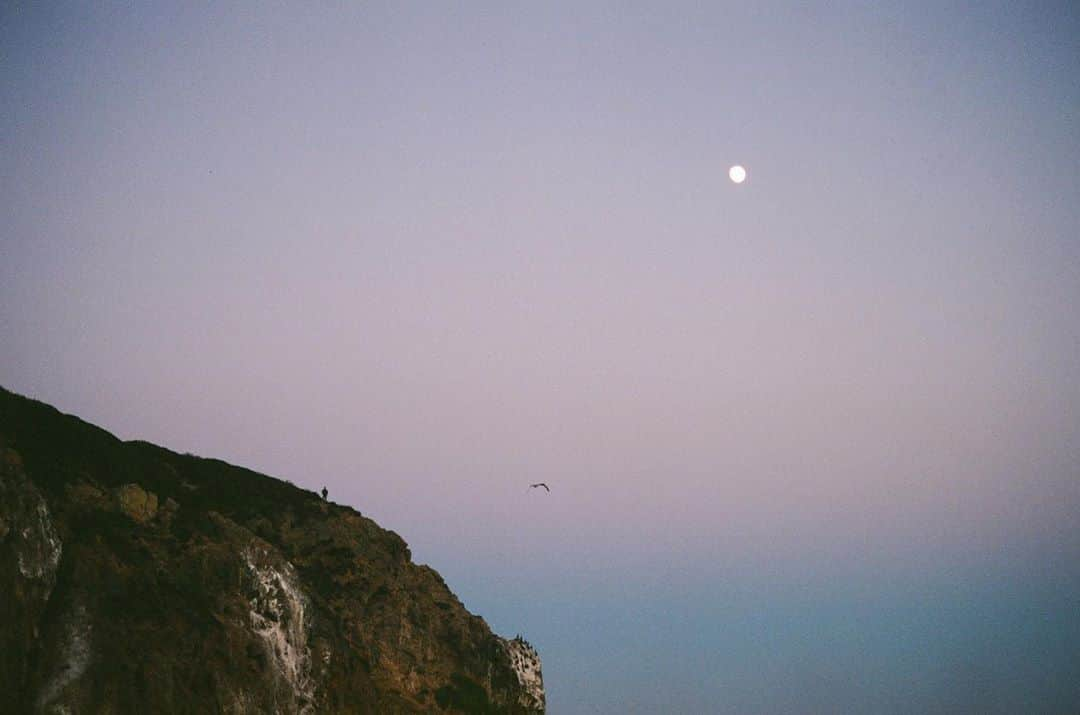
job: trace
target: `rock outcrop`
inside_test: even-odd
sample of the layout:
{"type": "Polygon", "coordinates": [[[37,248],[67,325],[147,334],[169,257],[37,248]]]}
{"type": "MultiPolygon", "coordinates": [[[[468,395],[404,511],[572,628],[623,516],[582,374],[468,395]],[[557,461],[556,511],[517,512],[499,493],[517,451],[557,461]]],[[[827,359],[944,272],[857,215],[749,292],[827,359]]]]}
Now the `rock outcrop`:
{"type": "Polygon", "coordinates": [[[419,713],[424,712],[537,713],[546,707],[539,657],[526,640],[496,637],[480,617],[470,614],[433,569],[413,563],[404,540],[348,507],[333,505],[293,485],[218,461],[177,454],[144,442],[121,442],[106,432],[41,404],[0,389],[0,692],[0,713],[419,713]]]}

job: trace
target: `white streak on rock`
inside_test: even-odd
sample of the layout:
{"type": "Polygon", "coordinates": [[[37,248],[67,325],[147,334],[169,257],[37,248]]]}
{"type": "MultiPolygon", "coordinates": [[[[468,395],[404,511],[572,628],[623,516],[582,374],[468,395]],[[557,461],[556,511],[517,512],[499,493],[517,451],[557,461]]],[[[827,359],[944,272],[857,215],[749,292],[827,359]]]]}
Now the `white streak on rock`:
{"type": "Polygon", "coordinates": [[[70,711],[65,703],[54,702],[62,696],[67,686],[76,681],[84,674],[91,660],[91,625],[85,606],[78,602],[64,624],[64,635],[61,645],[61,657],[55,673],[48,681],[41,691],[37,704],[39,711],[58,714],[70,711]]]}
{"type": "Polygon", "coordinates": [[[35,493],[37,500],[33,514],[29,518],[29,523],[23,526],[19,532],[20,541],[16,546],[18,567],[21,574],[27,579],[52,579],[59,564],[62,552],[62,544],[53,526],[51,518],[44,500],[35,493]]]}
{"type": "Polygon", "coordinates": [[[521,638],[517,637],[511,640],[504,640],[503,643],[518,681],[524,691],[519,700],[519,704],[528,708],[543,710],[545,706],[545,697],[540,657],[535,649],[521,638]]]}
{"type": "Polygon", "coordinates": [[[311,676],[311,654],[307,642],[306,597],[300,588],[294,567],[286,561],[280,559],[280,565],[275,566],[268,550],[253,543],[242,551],[242,556],[254,583],[254,596],[249,600],[251,628],[263,641],[279,673],[292,689],[295,700],[295,712],[305,715],[314,712],[314,683],[311,676]]]}

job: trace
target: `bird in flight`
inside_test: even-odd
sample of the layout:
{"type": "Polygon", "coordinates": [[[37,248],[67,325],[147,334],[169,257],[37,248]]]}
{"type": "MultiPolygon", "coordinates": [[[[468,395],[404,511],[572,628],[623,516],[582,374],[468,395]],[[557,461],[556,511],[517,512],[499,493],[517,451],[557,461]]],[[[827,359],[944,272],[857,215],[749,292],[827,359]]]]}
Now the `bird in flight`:
{"type": "Polygon", "coordinates": [[[540,483],[529,484],[529,488],[531,489],[539,487],[543,487],[547,492],[550,492],[550,489],[547,484],[542,482],[540,483]]]}

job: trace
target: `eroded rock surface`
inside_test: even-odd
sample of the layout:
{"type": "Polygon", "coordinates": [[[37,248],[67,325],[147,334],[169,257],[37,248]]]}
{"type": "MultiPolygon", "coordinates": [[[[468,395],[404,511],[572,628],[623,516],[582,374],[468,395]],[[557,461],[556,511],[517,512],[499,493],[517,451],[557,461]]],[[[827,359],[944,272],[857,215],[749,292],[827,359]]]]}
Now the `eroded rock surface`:
{"type": "Polygon", "coordinates": [[[504,642],[504,646],[510,659],[513,669],[518,681],[522,688],[522,692],[519,698],[519,704],[526,708],[540,710],[545,709],[545,698],[540,657],[536,650],[520,636],[504,642]]]}
{"type": "MultiPolygon", "coordinates": [[[[63,544],[53,524],[52,516],[43,495],[26,476],[20,454],[0,444],[0,676],[1,682],[24,682],[29,674],[29,664],[26,657],[39,637],[42,618],[54,589],[57,572],[63,552],[63,544]]],[[[6,706],[0,701],[0,711],[6,706]]]]}
{"type": "Polygon", "coordinates": [[[414,564],[403,540],[350,508],[334,505],[290,484],[216,461],[178,454],[143,442],[121,442],[102,430],[0,388],[0,624],[0,712],[43,713],[361,713],[381,714],[439,712],[536,713],[545,709],[539,655],[522,639],[505,640],[493,634],[481,618],[469,613],[432,568],[414,564]]]}

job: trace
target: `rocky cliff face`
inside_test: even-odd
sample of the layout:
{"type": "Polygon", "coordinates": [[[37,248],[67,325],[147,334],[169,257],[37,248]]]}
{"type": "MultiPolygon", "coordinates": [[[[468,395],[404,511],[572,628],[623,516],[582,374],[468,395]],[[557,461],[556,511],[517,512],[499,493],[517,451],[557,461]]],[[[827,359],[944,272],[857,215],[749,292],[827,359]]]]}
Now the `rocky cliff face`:
{"type": "Polygon", "coordinates": [[[468,613],[434,570],[413,563],[403,540],[350,508],[334,505],[290,484],[220,462],[175,453],[146,443],[122,442],[103,431],[49,407],[0,389],[0,693],[0,711],[18,713],[417,713],[421,712],[536,713],[545,709],[539,656],[523,639],[505,640],[493,634],[481,618],[468,613]]]}

